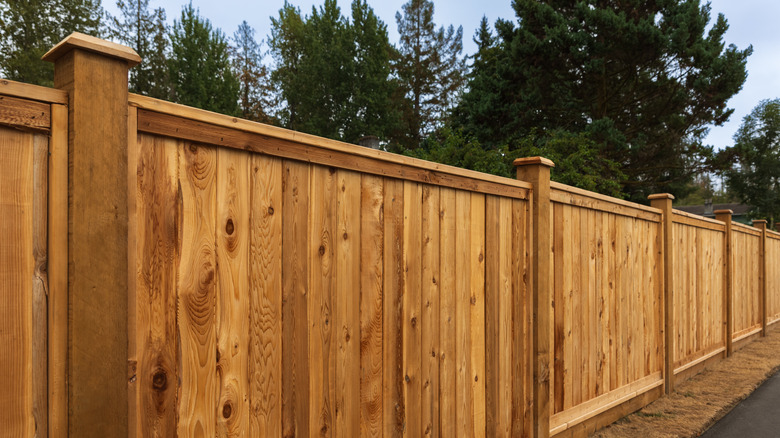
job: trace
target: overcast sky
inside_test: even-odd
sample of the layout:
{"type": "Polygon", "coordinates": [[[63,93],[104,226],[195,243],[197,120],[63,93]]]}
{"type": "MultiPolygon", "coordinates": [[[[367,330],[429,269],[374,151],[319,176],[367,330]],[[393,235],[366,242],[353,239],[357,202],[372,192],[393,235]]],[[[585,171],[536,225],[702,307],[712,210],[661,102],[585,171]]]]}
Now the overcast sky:
{"type": "MultiPolygon", "coordinates": [[[[713,127],[705,141],[719,148],[730,145],[734,134],[744,117],[762,100],[780,97],[780,33],[777,28],[780,15],[780,0],[711,0],[713,18],[719,13],[724,14],[731,26],[725,37],[726,44],[735,44],[740,50],[752,44],[754,52],[748,61],[748,78],[741,92],[729,101],[729,107],[736,109],[730,120],[723,127],[713,127]]],[[[257,40],[265,39],[270,32],[270,16],[277,16],[285,0],[264,0],[252,2],[235,0],[192,0],[193,5],[200,10],[200,14],[229,36],[233,35],[241,21],[245,20],[257,30],[257,40]]],[[[472,38],[482,16],[486,16],[491,24],[498,18],[515,19],[510,0],[456,0],[440,1],[435,3],[434,21],[439,25],[462,25],[464,32],[464,53],[471,54],[476,50],[472,38]]],[[[398,37],[395,16],[406,0],[368,0],[378,17],[387,24],[391,42],[397,44],[398,37]]],[[[180,17],[181,10],[188,0],[150,0],[150,8],[164,7],[170,22],[180,17]]],[[[324,1],[290,0],[290,3],[301,8],[302,13],[309,14],[313,5],[321,5],[324,1]]],[[[350,16],[350,0],[338,0],[344,15],[350,16]]],[[[117,11],[114,0],[103,0],[103,5],[110,14],[117,11]]]]}

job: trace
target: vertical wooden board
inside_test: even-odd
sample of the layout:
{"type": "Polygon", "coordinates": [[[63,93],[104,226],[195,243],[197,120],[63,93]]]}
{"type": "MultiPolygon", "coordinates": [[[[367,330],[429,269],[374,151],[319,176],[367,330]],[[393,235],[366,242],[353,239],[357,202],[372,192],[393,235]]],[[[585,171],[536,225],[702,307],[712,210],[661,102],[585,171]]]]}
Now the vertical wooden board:
{"type": "Polygon", "coordinates": [[[635,328],[634,343],[634,350],[636,358],[636,369],[634,377],[634,381],[646,376],[646,348],[644,335],[648,328],[646,324],[648,314],[646,311],[645,299],[649,295],[647,285],[647,277],[645,274],[645,267],[647,266],[649,259],[647,255],[647,232],[645,226],[645,222],[640,220],[633,220],[632,225],[635,243],[633,265],[635,270],[633,291],[634,295],[635,328]]]}
{"type": "Polygon", "coordinates": [[[456,191],[456,242],[455,259],[456,265],[455,272],[456,300],[455,305],[456,345],[455,352],[457,365],[456,386],[456,421],[457,425],[456,436],[469,436],[473,430],[472,404],[471,393],[471,363],[470,359],[471,347],[470,327],[471,271],[471,232],[471,199],[469,191],[456,191]]]}
{"type": "Polygon", "coordinates": [[[403,340],[402,333],[403,315],[404,259],[404,193],[402,180],[385,179],[383,206],[384,216],[384,276],[383,333],[383,435],[389,437],[398,437],[403,433],[405,422],[405,407],[403,395],[404,380],[403,359],[403,340]]]}
{"type": "Polygon", "coordinates": [[[309,430],[321,436],[331,436],[335,428],[336,353],[336,344],[334,332],[338,332],[336,313],[339,305],[344,304],[335,297],[337,263],[335,249],[340,239],[336,228],[337,206],[336,171],[322,166],[312,165],[309,186],[310,199],[309,208],[310,216],[309,225],[309,291],[307,303],[309,339],[308,350],[309,376],[309,430]]]}
{"type": "Polygon", "coordinates": [[[470,318],[471,354],[471,390],[473,427],[471,435],[477,437],[485,436],[486,430],[485,403],[485,264],[485,194],[471,193],[471,254],[470,261],[471,277],[470,318]]]}
{"type": "Polygon", "coordinates": [[[596,367],[595,380],[593,384],[593,393],[595,397],[604,394],[604,385],[603,381],[605,364],[603,352],[604,328],[605,328],[604,313],[603,279],[604,279],[603,271],[604,261],[602,226],[604,213],[599,211],[594,211],[592,228],[593,238],[594,263],[593,267],[594,285],[593,291],[595,303],[594,316],[594,324],[595,334],[593,342],[593,347],[595,356],[594,361],[594,366],[596,367]]]}
{"type": "Polygon", "coordinates": [[[282,204],[282,160],[258,155],[252,155],[251,209],[250,284],[251,290],[250,313],[250,360],[249,364],[250,390],[250,436],[280,436],[282,432],[282,292],[282,204]]]}
{"type": "Polygon", "coordinates": [[[642,359],[642,371],[639,377],[644,377],[650,374],[652,370],[652,360],[655,356],[654,344],[652,340],[657,329],[654,325],[653,310],[653,297],[654,293],[653,282],[653,269],[655,257],[652,244],[654,240],[652,223],[645,221],[636,222],[642,226],[641,230],[643,243],[641,264],[642,276],[642,287],[639,292],[642,305],[643,317],[643,328],[641,332],[642,342],[641,352],[642,359]]]}
{"type": "Polygon", "coordinates": [[[617,239],[615,223],[615,215],[609,213],[607,219],[609,245],[608,250],[608,265],[609,269],[608,286],[609,284],[608,293],[611,298],[610,307],[610,355],[610,390],[618,389],[618,369],[623,365],[618,360],[618,346],[619,342],[618,319],[619,295],[618,297],[617,279],[618,268],[617,261],[617,239]]]}
{"type": "MultiPolygon", "coordinates": [[[[139,354],[138,343],[140,337],[137,316],[138,291],[137,280],[139,270],[138,253],[138,194],[138,176],[140,144],[137,129],[137,108],[128,107],[127,128],[127,207],[128,215],[127,224],[128,228],[127,239],[127,302],[128,364],[128,436],[140,436],[140,425],[144,420],[139,413],[141,400],[139,394],[137,371],[139,354]]],[[[52,134],[52,138],[56,138],[56,134],[52,134]]]]}
{"type": "Polygon", "coordinates": [[[530,311],[531,307],[530,280],[530,247],[529,243],[530,227],[529,219],[530,202],[524,201],[512,200],[512,248],[512,268],[511,273],[513,330],[512,335],[512,436],[520,436],[531,437],[533,425],[532,418],[532,364],[531,360],[532,328],[530,311]]]}
{"type": "Polygon", "coordinates": [[[439,368],[440,378],[439,404],[440,414],[440,430],[441,436],[456,436],[456,392],[457,368],[458,364],[456,354],[456,272],[456,191],[449,188],[440,188],[440,320],[440,364],[439,368]]]}
{"type": "Polygon", "coordinates": [[[336,366],[336,403],[335,412],[336,424],[335,435],[349,437],[358,436],[360,432],[360,290],[361,265],[360,254],[361,217],[361,189],[360,174],[355,172],[341,170],[337,172],[338,214],[336,256],[337,263],[336,286],[336,329],[337,343],[336,366]]]}
{"type": "Polygon", "coordinates": [[[137,398],[136,419],[137,433],[146,437],[176,435],[176,401],[179,381],[177,337],[177,295],[176,286],[178,263],[181,255],[179,250],[181,227],[179,204],[179,152],[176,141],[142,134],[138,143],[137,184],[135,193],[137,218],[136,227],[135,317],[137,362],[136,371],[137,398]]]}
{"type": "Polygon", "coordinates": [[[439,417],[439,357],[440,296],[439,289],[440,273],[440,230],[439,226],[440,192],[438,187],[425,185],[423,189],[422,198],[422,308],[422,359],[421,363],[422,401],[422,428],[421,433],[425,436],[440,436],[439,417]]]}
{"type": "Polygon", "coordinates": [[[705,349],[704,340],[703,320],[706,316],[706,309],[703,302],[703,297],[707,292],[706,286],[703,279],[702,265],[708,261],[704,251],[703,238],[704,231],[696,228],[696,257],[698,261],[696,272],[696,278],[697,290],[695,303],[696,325],[694,329],[695,336],[694,347],[695,351],[701,351],[705,349]]]}
{"type": "Polygon", "coordinates": [[[597,394],[597,377],[598,369],[597,352],[599,344],[598,331],[598,305],[596,297],[596,277],[598,272],[596,269],[596,245],[595,210],[588,210],[587,216],[588,268],[588,312],[587,316],[588,322],[588,332],[587,336],[588,342],[588,354],[587,361],[589,369],[588,372],[588,384],[587,399],[595,398],[597,394]]]}
{"type": "MultiPolygon", "coordinates": [[[[559,203],[553,203],[552,225],[553,237],[553,253],[554,261],[552,266],[554,279],[553,284],[553,301],[554,305],[553,320],[554,331],[553,354],[553,380],[551,384],[553,414],[563,411],[564,407],[564,375],[566,371],[564,351],[564,346],[566,342],[564,297],[567,293],[564,289],[563,279],[566,274],[566,269],[564,265],[564,236],[565,232],[564,211],[564,205],[559,203]]],[[[487,268],[491,267],[490,261],[487,268]]]]}
{"type": "Polygon", "coordinates": [[[48,197],[49,259],[48,273],[49,277],[49,339],[48,361],[49,365],[48,387],[49,391],[49,437],[54,438],[67,436],[67,346],[68,291],[68,109],[65,105],[51,105],[52,124],[49,145],[49,158],[50,162],[48,171],[49,189],[48,197]]]}
{"type": "Polygon", "coordinates": [[[180,143],[179,173],[180,177],[180,257],[178,279],[178,324],[180,348],[180,399],[178,411],[177,436],[215,436],[217,404],[216,346],[215,319],[217,273],[215,240],[216,218],[216,182],[217,156],[215,148],[189,143],[180,143]]]}
{"type": "Polygon", "coordinates": [[[416,436],[421,434],[422,430],[421,399],[422,392],[421,377],[422,344],[421,331],[421,297],[422,275],[421,269],[422,227],[422,184],[404,181],[404,260],[403,319],[403,346],[404,396],[406,411],[406,426],[403,434],[416,436]]]}
{"type": "Polygon", "coordinates": [[[36,435],[41,438],[46,437],[48,433],[47,354],[48,334],[47,326],[48,318],[48,293],[49,289],[48,272],[47,200],[48,156],[49,152],[48,135],[35,133],[33,139],[33,225],[32,246],[34,261],[33,283],[31,292],[32,296],[32,385],[33,399],[32,411],[36,428],[36,435]]]}
{"type": "Polygon", "coordinates": [[[501,198],[499,212],[499,234],[498,251],[500,255],[498,276],[499,308],[497,313],[499,324],[498,337],[499,355],[498,359],[500,366],[497,376],[499,384],[498,393],[498,435],[507,437],[512,436],[512,337],[513,315],[512,308],[514,301],[512,286],[512,202],[509,198],[501,198]]]}
{"type": "MultiPolygon", "coordinates": [[[[361,233],[360,237],[361,255],[360,339],[360,394],[361,399],[360,416],[360,435],[366,437],[382,436],[383,389],[382,385],[383,367],[382,361],[383,353],[383,291],[384,217],[383,213],[384,183],[381,177],[364,174],[361,178],[361,233]]],[[[438,232],[438,206],[435,215],[438,232]]]]}
{"type": "Polygon", "coordinates": [[[601,329],[601,359],[602,367],[600,385],[601,393],[607,393],[612,389],[610,386],[610,374],[612,365],[610,361],[611,327],[612,322],[610,318],[612,298],[609,287],[610,279],[609,248],[610,244],[609,227],[609,214],[600,212],[598,222],[600,245],[601,273],[600,277],[601,283],[600,287],[601,311],[600,327],[601,329]]]}
{"type": "Polygon", "coordinates": [[[628,244],[624,226],[625,218],[621,217],[616,217],[615,221],[616,245],[616,291],[617,305],[616,309],[617,327],[616,365],[618,363],[617,374],[617,388],[625,385],[628,381],[627,375],[630,371],[630,360],[631,358],[627,343],[627,332],[631,322],[627,302],[629,269],[628,262],[628,244]]]}
{"type": "Polygon", "coordinates": [[[562,251],[562,262],[560,266],[562,273],[562,299],[564,344],[563,349],[563,410],[574,406],[573,393],[573,381],[575,362],[573,355],[574,341],[573,335],[574,301],[574,285],[573,281],[574,269],[573,262],[574,258],[574,239],[572,217],[575,207],[564,205],[561,211],[562,216],[561,229],[562,251]]]}
{"type": "Polygon", "coordinates": [[[582,263],[581,253],[582,249],[582,243],[581,208],[573,206],[571,218],[571,238],[572,246],[570,256],[572,263],[572,321],[571,325],[572,337],[572,359],[571,363],[572,379],[572,406],[579,405],[583,400],[582,390],[584,373],[582,353],[583,321],[583,308],[582,304],[583,298],[582,272],[585,268],[582,263]]]}
{"type": "Polygon", "coordinates": [[[499,198],[494,196],[487,196],[485,203],[487,223],[485,229],[485,257],[486,261],[485,280],[485,340],[486,362],[485,376],[486,384],[486,431],[489,436],[496,436],[500,428],[499,419],[499,399],[500,383],[499,376],[501,369],[499,346],[499,334],[500,326],[499,315],[499,267],[501,258],[499,243],[501,238],[499,222],[500,214],[500,205],[499,198]]]}
{"type": "Polygon", "coordinates": [[[295,161],[284,160],[282,178],[282,346],[282,437],[309,436],[309,390],[310,372],[308,360],[308,299],[309,290],[308,223],[310,208],[310,170],[309,165],[295,161]]]}
{"type": "Polygon", "coordinates": [[[4,155],[0,169],[0,241],[0,319],[0,345],[7,349],[7,354],[0,355],[0,389],[0,422],[6,435],[30,437],[36,432],[32,412],[32,327],[32,281],[34,272],[33,239],[33,138],[31,134],[0,127],[0,149],[4,155]]]}
{"type": "Polygon", "coordinates": [[[217,238],[217,301],[216,323],[218,395],[219,401],[217,408],[217,437],[240,437],[249,433],[249,390],[248,386],[249,336],[246,326],[250,319],[249,266],[249,188],[249,154],[221,147],[217,152],[217,221],[215,230],[217,238]]]}

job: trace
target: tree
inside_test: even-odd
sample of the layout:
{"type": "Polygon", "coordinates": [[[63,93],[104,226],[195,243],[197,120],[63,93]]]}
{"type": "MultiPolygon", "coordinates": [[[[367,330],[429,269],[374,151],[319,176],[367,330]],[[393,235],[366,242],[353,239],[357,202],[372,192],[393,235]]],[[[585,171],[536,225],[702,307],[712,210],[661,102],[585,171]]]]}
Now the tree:
{"type": "Polygon", "coordinates": [[[244,20],[235,33],[233,38],[235,45],[231,48],[233,67],[239,83],[239,104],[242,117],[248,119],[265,123],[272,123],[273,119],[270,114],[270,110],[273,106],[272,88],[270,82],[270,74],[267,67],[263,63],[263,55],[260,44],[254,38],[255,30],[244,20]]]}
{"type": "Polygon", "coordinates": [[[462,51],[462,26],[455,30],[453,26],[436,28],[433,18],[434,5],[430,0],[410,0],[402,6],[403,14],[397,12],[396,19],[400,36],[399,52],[394,67],[402,92],[403,118],[405,138],[401,140],[406,148],[415,148],[428,135],[444,124],[447,114],[453,105],[465,81],[466,61],[459,56],[462,51]]]}
{"type": "Polygon", "coordinates": [[[709,3],[700,7],[699,0],[659,0],[643,2],[593,1],[516,0],[513,5],[520,24],[499,21],[496,25],[499,39],[487,60],[494,65],[481,66],[482,73],[471,78],[466,95],[456,113],[456,123],[488,146],[527,136],[534,128],[541,132],[564,130],[575,134],[584,133],[600,146],[600,156],[621,166],[626,175],[622,185],[627,196],[641,202],[650,192],[669,191],[682,196],[693,175],[708,165],[713,150],[700,143],[709,124],[723,124],[732,112],[725,103],[740,90],[746,78],[745,63],[753,48],[739,50],[734,46],[725,47],[723,36],[729,26],[721,14],[707,31],[711,17],[709,3]]]}
{"type": "Polygon", "coordinates": [[[142,60],[141,64],[130,70],[129,83],[130,91],[161,99],[169,99],[171,95],[171,90],[167,57],[169,46],[167,34],[166,14],[162,7],[150,12],[148,6],[149,0],[118,0],[116,4],[120,12],[119,16],[115,17],[107,14],[108,32],[111,37],[135,50],[142,60]]]}
{"type": "Polygon", "coordinates": [[[345,19],[335,0],[327,0],[318,8],[313,8],[310,16],[302,17],[300,11],[287,3],[272,20],[272,31],[269,43],[276,64],[271,76],[284,104],[280,117],[282,124],[289,128],[344,141],[357,142],[362,136],[373,135],[385,140],[390,136],[397,118],[390,103],[393,90],[390,74],[391,47],[388,40],[386,27],[376,16],[364,0],[354,0],[352,4],[352,20],[345,19]]]}
{"type": "Polygon", "coordinates": [[[237,115],[239,84],[231,68],[227,39],[219,29],[213,30],[209,20],[202,18],[191,3],[183,8],[180,20],[175,21],[171,38],[171,57],[169,65],[174,100],[179,103],[225,114],[237,115]]]}
{"type": "Polygon", "coordinates": [[[743,120],[742,124],[734,136],[734,145],[722,151],[719,157],[722,163],[726,164],[724,173],[728,187],[745,203],[752,206],[751,217],[769,219],[771,223],[780,219],[780,99],[761,101],[743,120]]]}
{"type": "Polygon", "coordinates": [[[98,36],[102,11],[99,0],[29,0],[25,1],[9,0],[0,0],[0,74],[9,79],[38,85],[53,86],[53,64],[41,60],[42,56],[56,44],[74,31],[98,36]]]}

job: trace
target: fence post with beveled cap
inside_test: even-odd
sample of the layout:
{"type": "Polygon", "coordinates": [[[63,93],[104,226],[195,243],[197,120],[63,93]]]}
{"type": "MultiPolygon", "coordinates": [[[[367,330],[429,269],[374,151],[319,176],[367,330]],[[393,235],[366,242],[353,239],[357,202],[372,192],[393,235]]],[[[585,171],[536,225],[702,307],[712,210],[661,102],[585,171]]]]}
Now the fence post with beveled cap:
{"type": "Polygon", "coordinates": [[[663,272],[659,275],[663,278],[663,291],[664,350],[664,378],[665,392],[669,395],[674,389],[675,384],[674,373],[674,312],[673,265],[674,261],[673,240],[672,234],[673,230],[673,214],[672,203],[674,196],[668,193],[650,195],[648,198],[651,202],[651,206],[662,210],[661,233],[661,251],[663,260],[661,264],[663,272]]]}

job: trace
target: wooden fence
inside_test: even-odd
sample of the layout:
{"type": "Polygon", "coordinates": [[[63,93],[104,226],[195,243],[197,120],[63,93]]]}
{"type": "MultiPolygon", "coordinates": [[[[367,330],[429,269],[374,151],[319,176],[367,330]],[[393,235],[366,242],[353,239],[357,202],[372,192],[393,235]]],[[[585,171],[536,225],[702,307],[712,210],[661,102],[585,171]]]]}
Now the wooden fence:
{"type": "Polygon", "coordinates": [[[0,359],[0,422],[3,436],[526,436],[583,436],[652,401],[688,377],[760,335],[780,317],[780,235],[758,220],[753,228],[732,223],[728,210],[711,220],[673,210],[671,194],[652,195],[650,208],[549,181],[551,162],[542,158],[518,159],[518,180],[501,178],[335,142],[127,93],[127,70],[140,60],[130,49],[75,33],[45,56],[55,63],[55,90],[0,81],[0,243],[0,338],[11,352],[0,359]]]}

